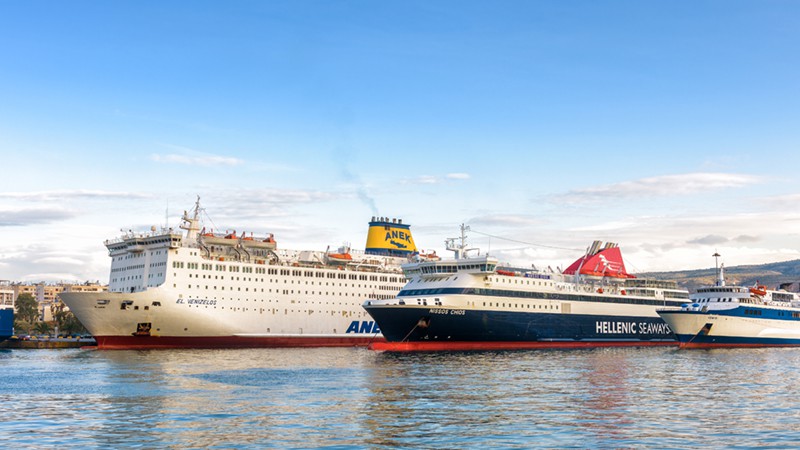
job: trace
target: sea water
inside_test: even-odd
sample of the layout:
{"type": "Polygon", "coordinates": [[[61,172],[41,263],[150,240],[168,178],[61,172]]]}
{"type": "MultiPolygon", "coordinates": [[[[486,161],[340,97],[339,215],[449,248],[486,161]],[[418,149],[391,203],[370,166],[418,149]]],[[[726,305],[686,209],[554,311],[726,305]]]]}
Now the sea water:
{"type": "Polygon", "coordinates": [[[169,350],[136,351],[68,350],[0,350],[0,442],[3,448],[416,448],[597,448],[800,447],[800,349],[745,349],[681,351],[674,348],[640,348],[391,354],[353,348],[325,349],[169,350]]]}

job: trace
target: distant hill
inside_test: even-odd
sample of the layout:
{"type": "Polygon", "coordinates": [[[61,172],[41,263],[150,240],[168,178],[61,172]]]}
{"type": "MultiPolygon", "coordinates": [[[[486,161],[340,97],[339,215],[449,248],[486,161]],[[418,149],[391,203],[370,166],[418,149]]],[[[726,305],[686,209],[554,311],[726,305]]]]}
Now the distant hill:
{"type": "MultiPolygon", "coordinates": [[[[725,276],[726,284],[733,285],[751,286],[757,284],[761,284],[773,289],[784,283],[794,283],[787,290],[796,292],[800,290],[800,259],[782,262],[757,265],[749,265],[725,267],[725,276]]],[[[679,285],[693,291],[699,287],[714,284],[716,277],[714,267],[708,269],[668,272],[652,272],[636,275],[642,278],[652,278],[677,281],[679,285]]]]}

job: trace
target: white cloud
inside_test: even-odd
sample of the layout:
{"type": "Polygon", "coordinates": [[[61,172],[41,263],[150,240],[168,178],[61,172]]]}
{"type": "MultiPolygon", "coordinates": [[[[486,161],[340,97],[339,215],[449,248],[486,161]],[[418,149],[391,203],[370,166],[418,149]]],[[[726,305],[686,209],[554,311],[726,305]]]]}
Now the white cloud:
{"type": "Polygon", "coordinates": [[[154,154],[150,156],[153,161],[163,163],[171,163],[202,166],[236,166],[244,163],[244,161],[238,158],[206,154],[194,155],[166,154],[167,155],[154,154]]]}
{"type": "Polygon", "coordinates": [[[440,184],[445,182],[449,180],[466,180],[470,178],[470,175],[466,173],[450,173],[443,176],[429,175],[421,175],[411,179],[406,179],[401,181],[402,184],[440,184]]]}
{"type": "Polygon", "coordinates": [[[703,237],[694,239],[687,241],[688,244],[717,245],[728,242],[730,240],[722,236],[716,235],[708,235],[703,237]]]}
{"type": "Polygon", "coordinates": [[[451,173],[444,176],[449,179],[465,180],[470,178],[470,175],[467,173],[451,173]]]}
{"type": "Polygon", "coordinates": [[[202,206],[218,227],[248,225],[254,221],[262,221],[268,218],[286,217],[296,214],[297,208],[304,205],[317,205],[338,200],[353,194],[342,194],[316,190],[282,189],[260,189],[238,190],[232,189],[230,190],[215,190],[207,195],[202,196],[201,202],[202,206]]]}
{"type": "Polygon", "coordinates": [[[470,225],[487,226],[516,226],[521,227],[539,225],[544,221],[539,218],[525,215],[501,214],[478,216],[469,221],[470,225]]]}
{"type": "Polygon", "coordinates": [[[51,242],[41,239],[37,242],[31,242],[27,241],[23,244],[11,244],[5,247],[0,255],[0,269],[6,278],[18,281],[46,282],[91,280],[102,279],[108,276],[108,257],[100,242],[96,240],[94,234],[78,242],[72,239],[65,245],[54,249],[51,242]],[[103,277],[98,276],[103,273],[103,277]]]}
{"type": "Polygon", "coordinates": [[[314,190],[288,189],[253,189],[247,190],[216,191],[206,197],[213,201],[222,203],[228,205],[235,205],[239,206],[243,209],[251,209],[255,207],[266,205],[279,205],[304,204],[330,201],[340,197],[338,194],[324,191],[314,190]]]}
{"type": "Polygon", "coordinates": [[[191,148],[171,144],[159,143],[160,146],[165,147],[174,151],[167,154],[152,154],[151,159],[156,162],[163,163],[168,163],[210,167],[213,166],[235,166],[243,164],[245,162],[238,158],[227,156],[223,156],[201,152],[191,148]]]}
{"type": "Polygon", "coordinates": [[[54,283],[58,282],[77,283],[87,281],[78,277],[73,273],[65,272],[48,272],[46,273],[32,273],[24,276],[20,279],[16,281],[36,283],[41,282],[49,282],[54,283]]]}
{"type": "Polygon", "coordinates": [[[34,260],[32,262],[37,265],[48,264],[59,266],[68,265],[79,266],[85,264],[85,261],[74,257],[62,256],[51,256],[49,257],[45,257],[34,260]]]}
{"type": "Polygon", "coordinates": [[[69,211],[58,209],[30,208],[21,208],[23,209],[9,210],[11,209],[0,210],[0,227],[9,226],[23,226],[47,223],[73,218],[76,214],[69,211]]]}
{"type": "Polygon", "coordinates": [[[439,184],[441,181],[438,177],[425,175],[422,175],[413,180],[415,184],[439,184]]]}
{"type": "MultiPolygon", "coordinates": [[[[582,252],[563,248],[583,249],[594,239],[619,243],[630,272],[665,271],[713,267],[714,261],[711,255],[716,251],[723,255],[727,265],[759,264],[800,258],[800,234],[796,232],[800,214],[790,211],[772,211],[748,214],[735,212],[728,214],[710,212],[706,215],[688,214],[674,214],[630,216],[600,220],[588,226],[582,224],[584,217],[574,218],[581,225],[565,226],[563,220],[548,221],[527,227],[522,225],[511,235],[506,231],[499,233],[515,239],[511,240],[491,238],[474,233],[469,236],[472,243],[485,249],[490,245],[492,253],[513,264],[528,267],[532,263],[539,267],[565,265],[575,260],[582,252]],[[529,242],[529,251],[519,252],[520,244],[529,242]],[[539,246],[550,245],[552,250],[549,254],[539,246]]],[[[479,230],[491,232],[488,228],[479,230]]]]}
{"type": "Polygon", "coordinates": [[[75,199],[137,199],[148,198],[152,196],[151,194],[128,192],[121,192],[97,190],[54,190],[50,191],[14,192],[0,193],[0,198],[4,198],[13,200],[36,201],[46,201],[75,199]]]}
{"type": "Polygon", "coordinates": [[[556,196],[556,200],[574,203],[579,203],[609,199],[636,198],[659,196],[690,195],[707,191],[728,188],[738,188],[760,182],[761,178],[756,176],[740,174],[712,173],[690,173],[688,174],[658,176],[623,182],[572,190],[562,195],[556,196]]]}

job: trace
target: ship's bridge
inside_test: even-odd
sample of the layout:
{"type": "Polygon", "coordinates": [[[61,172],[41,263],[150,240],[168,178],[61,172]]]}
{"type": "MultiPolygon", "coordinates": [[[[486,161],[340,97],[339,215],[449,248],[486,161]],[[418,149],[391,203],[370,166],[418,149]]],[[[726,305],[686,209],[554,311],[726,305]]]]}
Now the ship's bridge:
{"type": "Polygon", "coordinates": [[[419,276],[423,278],[429,278],[458,273],[479,274],[489,274],[494,273],[498,263],[498,259],[488,256],[481,257],[442,261],[431,261],[411,263],[402,266],[404,274],[407,278],[419,276]]]}
{"type": "Polygon", "coordinates": [[[182,234],[169,230],[159,232],[143,233],[129,233],[117,239],[106,240],[104,244],[107,248],[110,256],[114,256],[126,253],[140,253],[147,249],[164,248],[168,248],[173,249],[181,247],[183,238],[182,234]]]}
{"type": "Polygon", "coordinates": [[[711,286],[697,289],[697,293],[708,293],[706,294],[714,293],[719,294],[732,293],[736,293],[745,294],[749,295],[749,291],[747,288],[740,286],[711,286]]]}

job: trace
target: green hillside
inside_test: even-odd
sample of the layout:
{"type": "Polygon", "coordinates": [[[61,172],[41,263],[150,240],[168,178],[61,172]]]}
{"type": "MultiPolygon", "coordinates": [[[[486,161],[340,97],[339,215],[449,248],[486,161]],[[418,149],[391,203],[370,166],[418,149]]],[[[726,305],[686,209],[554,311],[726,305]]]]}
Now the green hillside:
{"type": "MultiPolygon", "coordinates": [[[[783,262],[755,265],[725,267],[725,276],[726,284],[735,285],[751,286],[757,284],[765,285],[769,288],[775,288],[784,283],[794,283],[787,290],[798,291],[798,282],[800,282],[800,260],[792,260],[783,262]]],[[[670,272],[651,272],[636,276],[677,281],[679,285],[692,291],[701,286],[715,284],[715,267],[705,269],[670,272]]]]}

